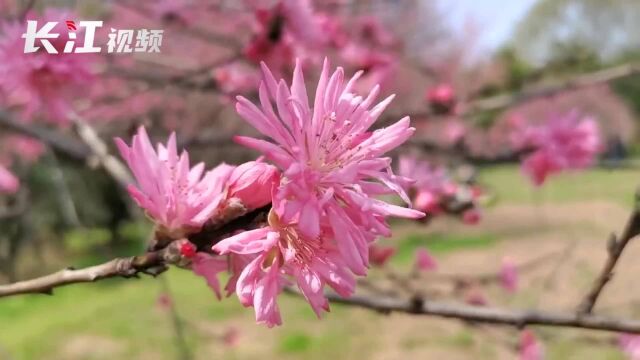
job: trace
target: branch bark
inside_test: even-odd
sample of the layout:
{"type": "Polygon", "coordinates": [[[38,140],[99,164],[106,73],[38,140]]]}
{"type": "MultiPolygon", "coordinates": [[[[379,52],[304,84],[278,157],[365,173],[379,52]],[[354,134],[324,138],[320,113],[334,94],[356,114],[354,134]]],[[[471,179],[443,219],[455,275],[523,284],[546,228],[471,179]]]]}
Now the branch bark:
{"type": "Polygon", "coordinates": [[[0,286],[0,298],[16,295],[29,294],[52,294],[54,289],[63,286],[80,283],[94,282],[105,279],[117,277],[121,277],[125,278],[136,277],[139,273],[144,273],[155,276],[165,270],[167,264],[175,263],[180,257],[176,242],[165,248],[157,251],[146,253],[142,255],[124,258],[116,258],[102,264],[80,269],[67,268],[51,274],[33,279],[0,286]]]}
{"type": "Polygon", "coordinates": [[[636,204],[634,210],[631,214],[626,224],[622,234],[619,238],[614,234],[611,235],[607,244],[607,259],[603,267],[598,276],[578,307],[578,313],[585,314],[591,313],[606,284],[612,279],[614,270],[624,250],[631,239],[640,234],[640,193],[636,192],[636,204]]]}
{"type": "Polygon", "coordinates": [[[520,328],[530,325],[577,328],[619,332],[640,333],[640,321],[615,318],[586,314],[564,313],[533,310],[511,310],[493,307],[482,307],[433,301],[425,301],[418,299],[408,300],[389,297],[379,297],[355,296],[348,298],[343,298],[335,294],[328,294],[329,301],[350,306],[356,306],[385,313],[394,312],[399,312],[417,315],[426,315],[466,321],[513,326],[520,328]]]}

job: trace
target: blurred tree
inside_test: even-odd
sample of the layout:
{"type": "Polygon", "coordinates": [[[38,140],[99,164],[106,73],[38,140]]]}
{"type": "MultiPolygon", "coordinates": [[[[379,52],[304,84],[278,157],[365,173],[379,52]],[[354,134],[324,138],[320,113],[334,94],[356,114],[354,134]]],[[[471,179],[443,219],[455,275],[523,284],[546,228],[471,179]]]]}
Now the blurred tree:
{"type": "Polygon", "coordinates": [[[609,60],[621,54],[640,47],[640,39],[637,35],[640,31],[640,24],[637,20],[640,16],[640,3],[636,0],[540,0],[529,12],[516,29],[512,42],[514,48],[520,57],[536,65],[542,65],[555,57],[559,49],[567,54],[576,49],[581,50],[573,55],[577,57],[594,54],[601,60],[609,60]]]}

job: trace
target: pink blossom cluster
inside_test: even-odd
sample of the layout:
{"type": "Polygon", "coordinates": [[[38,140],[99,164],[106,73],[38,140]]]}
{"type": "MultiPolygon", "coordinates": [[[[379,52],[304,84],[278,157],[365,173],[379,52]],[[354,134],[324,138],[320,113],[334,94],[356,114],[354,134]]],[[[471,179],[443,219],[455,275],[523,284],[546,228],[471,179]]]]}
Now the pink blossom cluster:
{"type": "Polygon", "coordinates": [[[522,160],[522,168],[524,173],[529,176],[536,186],[542,185],[549,175],[555,174],[567,170],[585,169],[593,165],[603,148],[600,132],[596,120],[590,117],[581,116],[578,112],[574,111],[562,115],[550,117],[544,124],[537,126],[526,126],[523,121],[516,121],[511,136],[513,147],[527,153],[522,160]]]}
{"type": "Polygon", "coordinates": [[[47,21],[59,22],[54,31],[60,33],[59,38],[49,40],[59,53],[53,56],[45,51],[42,46],[36,53],[25,53],[20,50],[24,48],[24,40],[22,36],[25,29],[24,22],[16,22],[8,21],[0,22],[0,100],[5,107],[18,109],[24,120],[30,121],[37,117],[55,124],[68,124],[68,112],[73,108],[73,100],[86,89],[94,81],[94,55],[88,54],[63,53],[64,46],[68,38],[68,33],[64,26],[66,20],[76,18],[73,14],[66,11],[48,9],[41,17],[31,13],[26,14],[26,20],[36,20],[41,24],[47,21]]]}
{"type": "Polygon", "coordinates": [[[475,224],[479,221],[481,216],[478,206],[483,193],[479,187],[456,182],[448,173],[445,168],[433,166],[428,161],[422,161],[410,156],[402,156],[399,162],[399,174],[416,182],[405,184],[412,195],[415,208],[427,214],[426,220],[445,213],[459,214],[464,222],[468,224],[475,224]]]}
{"type": "Polygon", "coordinates": [[[222,296],[216,274],[229,270],[231,276],[225,288],[228,296],[235,292],[243,305],[254,307],[257,321],[270,326],[282,324],[277,298],[287,284],[296,284],[318,316],[330,308],[323,289],[328,286],[342,296],[351,296],[355,287],[355,275],[365,276],[370,265],[369,248],[379,236],[391,236],[386,218],[392,216],[416,219],[424,216],[423,212],[387,203],[378,199],[378,195],[397,194],[410,206],[410,200],[401,185],[410,181],[392,174],[391,159],[382,155],[407,140],[414,132],[407,117],[388,127],[372,131],[368,130],[394,97],[389,97],[376,104],[380,89],[376,86],[364,97],[351,92],[361,73],[347,80],[341,67],[331,73],[326,59],[311,103],[308,97],[300,62],[296,64],[291,85],[276,79],[266,65],[262,64],[263,80],[260,86],[258,107],[244,97],[238,97],[236,108],[239,115],[271,141],[237,136],[237,142],[262,153],[275,167],[260,161],[247,163],[235,167],[223,164],[205,173],[203,163],[190,167],[188,153],[178,154],[174,134],[166,144],[153,148],[144,129],[140,128],[130,147],[117,138],[118,148],[135,176],[138,184],[129,186],[131,196],[159,226],[163,234],[177,240],[229,214],[232,207],[250,210],[271,203],[266,226],[241,232],[215,244],[209,252],[197,252],[189,246],[184,247],[183,255],[192,258],[194,273],[205,277],[217,296],[222,296]]]}

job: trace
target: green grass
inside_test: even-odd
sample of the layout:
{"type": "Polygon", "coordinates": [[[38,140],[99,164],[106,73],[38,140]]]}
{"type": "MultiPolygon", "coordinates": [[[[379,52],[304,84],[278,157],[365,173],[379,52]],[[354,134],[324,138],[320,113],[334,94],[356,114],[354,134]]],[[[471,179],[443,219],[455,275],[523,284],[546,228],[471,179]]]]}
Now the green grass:
{"type": "Polygon", "coordinates": [[[396,242],[397,246],[397,251],[393,261],[400,263],[406,263],[413,260],[415,249],[421,247],[425,247],[431,252],[435,254],[444,254],[465,249],[474,249],[490,247],[496,243],[497,238],[490,234],[461,235],[453,234],[431,233],[415,233],[410,234],[396,242]]]}
{"type": "Polygon", "coordinates": [[[640,169],[618,169],[614,170],[600,169],[594,169],[580,172],[566,173],[550,177],[546,183],[540,188],[533,187],[527,178],[522,174],[516,166],[510,165],[508,166],[495,166],[482,169],[480,173],[480,179],[482,183],[488,186],[497,197],[497,201],[501,203],[530,203],[553,202],[568,202],[590,200],[612,200],[625,205],[632,204],[634,193],[640,179],[640,169]]]}
{"type": "MultiPolygon", "coordinates": [[[[146,278],[139,281],[131,280],[115,280],[103,283],[78,285],[56,290],[54,296],[37,295],[18,297],[3,300],[0,304],[0,346],[5,347],[18,359],[42,359],[47,354],[58,351],[58,347],[65,344],[73,335],[87,334],[114,339],[125,344],[127,354],[133,356],[148,348],[163,350],[169,355],[173,354],[172,337],[169,314],[156,306],[160,288],[158,280],[146,278]]],[[[174,270],[164,275],[173,286],[175,302],[180,306],[179,311],[187,319],[219,320],[235,316],[244,309],[235,301],[218,302],[203,282],[186,271],[174,270]]]]}

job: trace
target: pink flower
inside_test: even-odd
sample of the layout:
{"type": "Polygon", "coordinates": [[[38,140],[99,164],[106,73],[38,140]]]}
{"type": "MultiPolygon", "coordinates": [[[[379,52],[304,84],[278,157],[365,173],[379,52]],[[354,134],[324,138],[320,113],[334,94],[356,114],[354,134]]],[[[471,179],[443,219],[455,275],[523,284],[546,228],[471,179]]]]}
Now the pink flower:
{"type": "Polygon", "coordinates": [[[131,147],[127,146],[120,138],[115,140],[123,158],[129,166],[138,182],[138,186],[130,185],[128,189],[130,194],[140,207],[145,209],[150,217],[160,224],[173,237],[182,236],[186,232],[199,228],[225,207],[229,199],[238,198],[248,211],[269,203],[268,193],[277,177],[275,168],[264,163],[252,162],[236,167],[224,164],[204,173],[204,164],[200,163],[190,168],[188,152],[184,151],[178,156],[175,134],[170,136],[166,146],[159,144],[155,151],[144,128],[140,127],[133,139],[131,147]]]}
{"type": "Polygon", "coordinates": [[[537,339],[532,331],[528,330],[523,330],[520,337],[519,354],[519,360],[544,360],[544,350],[542,345],[537,339]]]}
{"type": "Polygon", "coordinates": [[[503,259],[499,275],[500,275],[500,283],[503,288],[512,293],[515,293],[518,289],[518,270],[516,264],[509,258],[507,257],[503,259]]]}
{"type": "Polygon", "coordinates": [[[621,349],[626,355],[629,360],[640,360],[640,335],[632,334],[621,334],[618,339],[618,343],[621,349]]]}
{"type": "Polygon", "coordinates": [[[209,286],[214,292],[219,301],[221,297],[220,283],[217,277],[219,273],[224,272],[228,270],[228,263],[226,258],[211,255],[201,252],[195,254],[192,260],[192,269],[195,274],[205,278],[209,286]]]}
{"type": "Polygon", "coordinates": [[[438,266],[436,260],[426,248],[420,248],[415,251],[415,263],[414,267],[419,270],[424,271],[429,271],[436,270],[438,266]]]}
{"type": "Polygon", "coordinates": [[[296,66],[291,88],[282,80],[278,83],[263,63],[264,79],[259,89],[260,109],[243,97],[238,97],[237,111],[245,120],[274,142],[238,136],[237,142],[262,152],[283,171],[280,185],[273,190],[273,206],[268,219],[268,227],[241,233],[218,243],[213,248],[217,253],[255,256],[237,279],[236,292],[242,304],[255,307],[256,320],[269,326],[280,325],[281,319],[276,299],[285,283],[294,281],[318,316],[330,308],[323,292],[326,284],[342,296],[351,296],[355,285],[354,275],[364,275],[369,265],[369,245],[379,236],[390,236],[390,229],[385,219],[389,216],[416,218],[424,215],[420,212],[388,204],[374,197],[381,194],[396,193],[409,202],[399,183],[403,181],[391,173],[390,159],[379,157],[407,140],[414,130],[408,126],[408,117],[387,128],[369,132],[369,128],[391,100],[391,97],[371,108],[380,89],[376,87],[365,99],[349,92],[358,75],[345,84],[341,67],[329,77],[328,64],[325,60],[312,109],[309,103],[300,64],[296,66]],[[275,99],[277,114],[271,103],[275,99]]]}
{"type": "Polygon", "coordinates": [[[594,119],[587,117],[580,117],[578,113],[574,111],[559,117],[552,117],[543,126],[531,127],[518,126],[516,130],[512,135],[512,140],[517,147],[525,150],[534,150],[525,157],[522,164],[523,172],[528,175],[537,186],[542,185],[549,175],[565,170],[584,169],[594,164],[597,156],[603,149],[597,123],[594,119]]]}
{"type": "Polygon", "coordinates": [[[375,244],[371,244],[369,248],[369,259],[372,265],[380,267],[384,267],[388,261],[392,258],[396,251],[395,247],[388,247],[380,246],[375,244]]]}
{"type": "Polygon", "coordinates": [[[68,32],[63,21],[76,18],[73,14],[64,11],[54,10],[47,10],[42,17],[37,17],[32,14],[27,15],[27,20],[38,20],[39,25],[49,21],[59,21],[53,31],[62,34],[58,39],[51,40],[52,45],[60,52],[54,55],[48,53],[42,48],[34,53],[23,53],[24,41],[22,35],[25,30],[25,22],[5,23],[1,25],[0,46],[0,92],[4,93],[6,106],[20,106],[23,119],[30,120],[36,115],[45,115],[44,120],[59,124],[68,124],[68,113],[72,108],[72,101],[90,86],[94,80],[93,67],[95,60],[94,54],[87,54],[63,53],[64,46],[68,38],[68,32]]]}
{"type": "Polygon", "coordinates": [[[130,185],[128,191],[138,205],[145,209],[150,217],[171,232],[180,232],[183,227],[194,228],[200,228],[205,222],[211,218],[226,196],[223,192],[227,180],[231,174],[233,167],[223,164],[208,172],[203,177],[204,167],[202,163],[190,168],[188,152],[184,151],[179,156],[177,152],[175,134],[171,134],[166,146],[158,144],[157,151],[152,147],[145,129],[141,127],[133,138],[131,147],[127,146],[120,138],[116,139],[116,143],[123,158],[129,166],[138,182],[138,186],[130,185]]]}
{"type": "Polygon", "coordinates": [[[0,193],[14,194],[19,190],[20,186],[20,182],[18,178],[5,167],[0,163],[0,193]]]}

